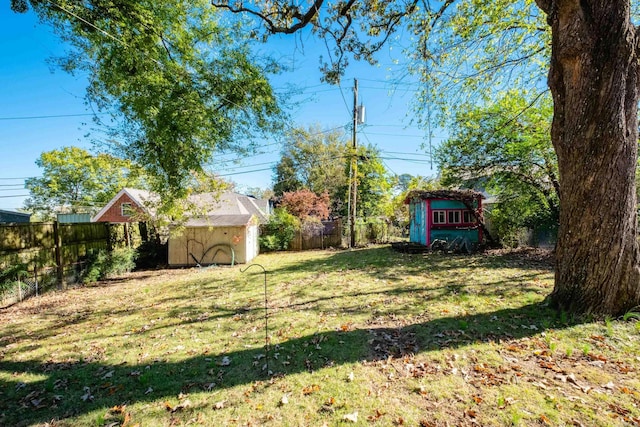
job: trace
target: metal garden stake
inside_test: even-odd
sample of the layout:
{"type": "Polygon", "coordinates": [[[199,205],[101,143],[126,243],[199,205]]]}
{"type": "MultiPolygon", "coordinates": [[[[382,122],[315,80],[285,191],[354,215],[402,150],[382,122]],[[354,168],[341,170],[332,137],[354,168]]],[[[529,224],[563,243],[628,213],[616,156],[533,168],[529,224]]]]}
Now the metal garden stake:
{"type": "Polygon", "coordinates": [[[252,264],[239,271],[243,273],[255,266],[256,266],[262,269],[264,274],[264,299],[265,321],[265,347],[266,365],[267,377],[269,374],[269,349],[268,326],[268,311],[267,288],[267,271],[262,265],[258,264],[252,264]]]}

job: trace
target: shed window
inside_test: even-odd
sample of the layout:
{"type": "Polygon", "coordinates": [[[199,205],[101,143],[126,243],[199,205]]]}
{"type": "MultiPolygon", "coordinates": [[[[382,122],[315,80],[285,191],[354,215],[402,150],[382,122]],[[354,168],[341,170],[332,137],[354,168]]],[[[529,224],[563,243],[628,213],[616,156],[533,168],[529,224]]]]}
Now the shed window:
{"type": "Polygon", "coordinates": [[[129,217],[133,215],[133,209],[131,203],[122,203],[121,206],[121,215],[125,217],[129,217]]]}
{"type": "Polygon", "coordinates": [[[448,223],[453,224],[458,224],[462,221],[460,221],[461,218],[460,211],[454,210],[456,211],[449,211],[448,214],[448,223]]]}
{"type": "Polygon", "coordinates": [[[445,224],[446,222],[446,215],[445,211],[441,210],[434,210],[433,213],[433,223],[436,224],[445,224]]]}
{"type": "Polygon", "coordinates": [[[470,223],[474,222],[474,218],[471,212],[467,210],[468,211],[463,211],[463,223],[470,223]]]}

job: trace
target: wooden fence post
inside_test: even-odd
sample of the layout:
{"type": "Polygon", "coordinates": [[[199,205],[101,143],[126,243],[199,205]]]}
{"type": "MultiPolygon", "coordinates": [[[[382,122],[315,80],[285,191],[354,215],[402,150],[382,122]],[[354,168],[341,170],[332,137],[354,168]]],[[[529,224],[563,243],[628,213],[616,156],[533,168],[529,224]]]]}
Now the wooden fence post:
{"type": "Polygon", "coordinates": [[[110,223],[108,222],[104,222],[105,231],[106,239],[106,246],[107,252],[111,252],[113,248],[112,246],[111,231],[110,223]]]}
{"type": "Polygon", "coordinates": [[[61,252],[62,248],[62,244],[58,221],[53,222],[54,239],[55,253],[57,276],[57,284],[59,289],[63,289],[66,287],[64,281],[64,267],[62,264],[62,256],[61,252]]]}

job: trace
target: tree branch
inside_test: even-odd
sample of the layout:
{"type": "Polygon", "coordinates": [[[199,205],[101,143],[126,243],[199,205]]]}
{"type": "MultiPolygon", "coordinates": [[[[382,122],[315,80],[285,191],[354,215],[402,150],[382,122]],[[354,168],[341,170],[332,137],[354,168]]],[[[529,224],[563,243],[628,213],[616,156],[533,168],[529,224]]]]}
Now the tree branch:
{"type": "MultiPolygon", "coordinates": [[[[242,4],[238,7],[234,7],[228,3],[216,3],[212,1],[212,7],[226,9],[233,13],[246,13],[258,17],[266,23],[269,32],[273,34],[279,33],[288,34],[292,34],[309,24],[318,13],[325,0],[315,0],[313,5],[302,15],[296,8],[291,17],[299,21],[291,26],[280,26],[268,15],[252,9],[242,6],[242,4]]],[[[277,12],[277,15],[283,18],[287,16],[282,12],[277,12]]],[[[348,3],[349,8],[355,1],[355,0],[348,3]]],[[[340,10],[345,10],[346,7],[340,10]]]]}

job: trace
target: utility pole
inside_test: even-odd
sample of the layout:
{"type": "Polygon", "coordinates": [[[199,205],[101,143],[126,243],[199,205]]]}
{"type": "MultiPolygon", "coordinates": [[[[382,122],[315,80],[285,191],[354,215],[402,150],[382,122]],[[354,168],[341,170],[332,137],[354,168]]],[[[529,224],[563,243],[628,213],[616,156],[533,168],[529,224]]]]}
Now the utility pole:
{"type": "Polygon", "coordinates": [[[350,208],[350,247],[356,247],[356,236],[355,229],[356,221],[357,181],[357,135],[358,113],[358,80],[354,78],[354,87],[353,120],[352,143],[351,172],[352,172],[351,178],[350,201],[351,199],[350,208]]]}

